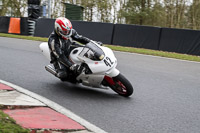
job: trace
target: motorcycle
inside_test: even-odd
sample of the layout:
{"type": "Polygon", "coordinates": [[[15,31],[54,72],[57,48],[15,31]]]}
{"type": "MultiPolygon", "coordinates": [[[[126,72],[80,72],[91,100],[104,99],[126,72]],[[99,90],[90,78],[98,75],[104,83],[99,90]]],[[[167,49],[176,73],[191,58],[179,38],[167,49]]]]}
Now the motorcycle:
{"type": "MultiPolygon", "coordinates": [[[[85,86],[101,88],[105,89],[106,88],[110,88],[121,96],[128,97],[132,94],[134,90],[130,82],[120,73],[118,69],[116,69],[117,64],[117,60],[113,52],[110,48],[103,46],[99,45],[96,41],[92,41],[83,46],[75,48],[70,52],[69,59],[74,63],[80,65],[80,67],[78,75],[74,76],[75,75],[72,71],[68,71],[70,79],[66,79],[60,78],[61,81],[66,81],[74,83],[80,83],[85,86]]],[[[39,46],[42,52],[45,57],[50,60],[50,53],[49,49],[48,44],[47,42],[43,42],[39,46]]],[[[45,66],[46,70],[55,76],[57,75],[57,73],[53,65],[49,65],[45,66]]]]}

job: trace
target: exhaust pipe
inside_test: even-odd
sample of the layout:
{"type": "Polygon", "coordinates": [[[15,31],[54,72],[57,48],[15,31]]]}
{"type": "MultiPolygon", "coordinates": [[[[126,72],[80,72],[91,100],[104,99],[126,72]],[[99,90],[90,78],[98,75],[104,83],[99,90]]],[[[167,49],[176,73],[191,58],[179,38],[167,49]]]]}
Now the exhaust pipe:
{"type": "Polygon", "coordinates": [[[44,67],[46,68],[45,69],[49,72],[55,76],[57,76],[57,73],[52,65],[48,65],[44,67]]]}

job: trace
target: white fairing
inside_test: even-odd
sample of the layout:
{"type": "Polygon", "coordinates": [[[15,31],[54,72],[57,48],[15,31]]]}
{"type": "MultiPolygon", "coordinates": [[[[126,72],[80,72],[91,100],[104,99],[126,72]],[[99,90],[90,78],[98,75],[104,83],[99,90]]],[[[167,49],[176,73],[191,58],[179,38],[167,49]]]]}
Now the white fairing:
{"type": "Polygon", "coordinates": [[[41,51],[46,58],[50,61],[51,60],[50,55],[49,46],[48,48],[48,43],[46,42],[44,42],[39,45],[41,46],[39,46],[41,51]]]}
{"type": "Polygon", "coordinates": [[[82,48],[77,48],[72,51],[70,55],[70,59],[75,63],[80,65],[83,62],[85,62],[89,67],[93,73],[94,74],[100,74],[107,75],[111,77],[117,76],[119,73],[119,72],[116,68],[117,64],[117,60],[114,55],[114,54],[111,49],[107,48],[108,47],[98,46],[104,51],[105,55],[104,59],[100,61],[95,61],[88,58],[84,56],[81,56],[81,54],[83,50],[88,51],[86,50],[85,49],[81,47],[82,48]],[[108,64],[107,66],[105,63],[106,61],[108,64]]]}
{"type": "Polygon", "coordinates": [[[73,50],[69,56],[72,61],[77,64],[86,63],[89,67],[92,72],[92,74],[87,74],[83,73],[78,76],[77,79],[77,80],[81,80],[84,85],[86,85],[96,87],[100,87],[101,83],[104,78],[105,74],[106,75],[110,77],[114,77],[117,76],[120,72],[116,69],[117,63],[117,59],[116,59],[112,50],[106,47],[100,46],[98,44],[98,47],[102,49],[105,55],[105,56],[102,60],[98,61],[91,60],[91,59],[83,55],[90,50],[87,48],[80,47],[73,50]]]}

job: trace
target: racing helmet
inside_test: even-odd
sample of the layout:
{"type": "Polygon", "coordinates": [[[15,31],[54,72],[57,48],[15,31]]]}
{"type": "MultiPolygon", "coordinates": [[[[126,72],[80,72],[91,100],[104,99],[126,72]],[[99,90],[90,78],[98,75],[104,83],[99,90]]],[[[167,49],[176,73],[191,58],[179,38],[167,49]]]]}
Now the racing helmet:
{"type": "Polygon", "coordinates": [[[62,17],[60,17],[56,19],[55,22],[55,32],[60,36],[65,39],[69,38],[72,34],[72,25],[70,21],[66,18],[62,17]]]}

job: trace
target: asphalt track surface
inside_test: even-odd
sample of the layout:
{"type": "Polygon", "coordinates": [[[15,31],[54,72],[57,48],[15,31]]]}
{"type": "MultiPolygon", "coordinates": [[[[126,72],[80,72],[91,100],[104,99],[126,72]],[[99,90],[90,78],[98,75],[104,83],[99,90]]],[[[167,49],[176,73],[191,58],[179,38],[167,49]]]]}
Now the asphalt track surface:
{"type": "Polygon", "coordinates": [[[45,71],[44,66],[49,63],[41,53],[38,47],[41,42],[16,39],[4,38],[0,37],[0,79],[10,82],[22,87],[47,98],[70,110],[81,117],[106,131],[110,133],[189,133],[196,133],[200,131],[200,77],[200,63],[177,60],[134,54],[115,52],[115,54],[118,59],[118,64],[117,68],[130,80],[135,90],[133,95],[129,98],[121,97],[111,90],[104,90],[73,85],[73,84],[61,82],[49,73],[45,71]]]}

